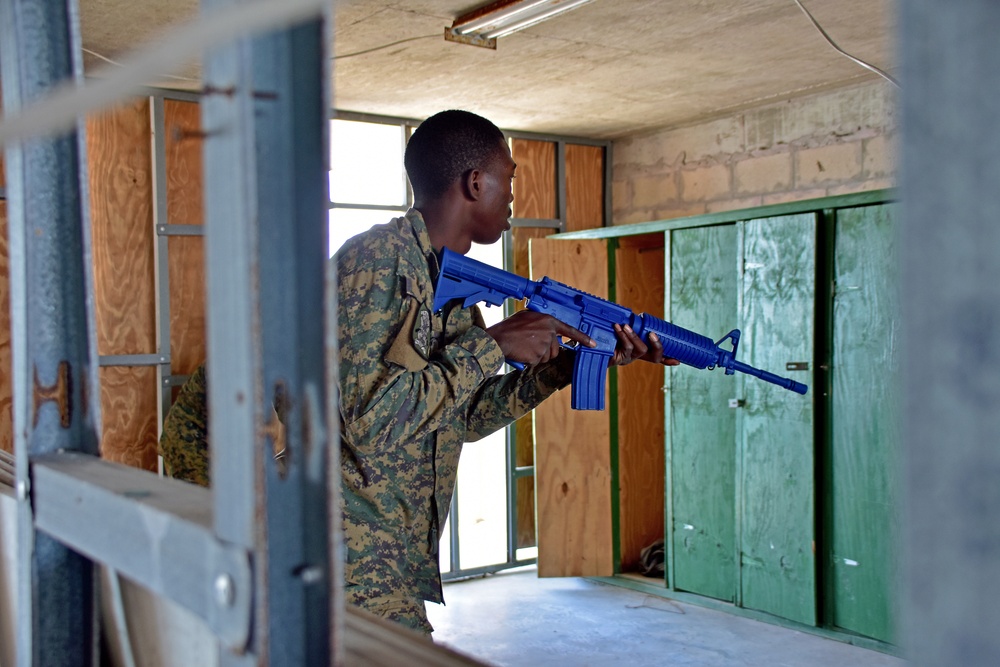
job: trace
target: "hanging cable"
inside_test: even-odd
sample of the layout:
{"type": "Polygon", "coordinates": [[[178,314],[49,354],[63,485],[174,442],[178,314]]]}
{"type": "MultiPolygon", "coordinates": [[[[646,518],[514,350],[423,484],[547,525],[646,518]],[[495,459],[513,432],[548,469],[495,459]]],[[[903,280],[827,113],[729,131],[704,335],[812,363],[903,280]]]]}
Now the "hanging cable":
{"type": "Polygon", "coordinates": [[[798,7],[802,10],[825,39],[833,48],[841,54],[857,64],[875,73],[884,78],[898,88],[900,87],[896,79],[883,70],[860,59],[846,52],[837,45],[804,5],[800,0],[794,0],[798,7]]]}
{"type": "Polygon", "coordinates": [[[408,42],[424,39],[441,37],[439,33],[434,33],[434,34],[418,36],[399,40],[386,44],[355,52],[339,55],[332,56],[332,60],[337,60],[366,54],[408,42]]]}
{"type": "MultiPolygon", "coordinates": [[[[120,67],[124,67],[125,65],[99,53],[85,47],[81,47],[81,51],[112,65],[120,67]]],[[[200,79],[170,74],[160,74],[159,77],[168,78],[183,81],[198,83],[200,83],[200,79]]]]}

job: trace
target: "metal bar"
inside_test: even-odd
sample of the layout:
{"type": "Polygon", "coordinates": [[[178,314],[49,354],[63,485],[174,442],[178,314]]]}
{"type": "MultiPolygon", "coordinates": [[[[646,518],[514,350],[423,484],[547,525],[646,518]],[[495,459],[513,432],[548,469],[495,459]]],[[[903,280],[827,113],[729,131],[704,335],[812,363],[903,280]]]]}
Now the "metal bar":
{"type": "Polygon", "coordinates": [[[533,477],[535,473],[535,469],[534,466],[523,466],[521,467],[516,467],[513,474],[515,478],[528,477],[533,477]]]}
{"type": "Polygon", "coordinates": [[[453,494],[449,514],[450,555],[450,570],[452,573],[461,571],[460,558],[459,509],[457,487],[456,492],[453,494]]]}
{"type": "MultiPolygon", "coordinates": [[[[159,224],[155,223],[155,232],[158,237],[173,236],[205,236],[205,227],[202,225],[180,224],[159,224]]],[[[164,193],[164,207],[166,203],[165,200],[165,190],[164,193]]],[[[162,240],[158,238],[158,242],[162,240]]],[[[166,239],[162,239],[165,243],[166,239]]],[[[164,216],[166,215],[164,210],[164,216]]]]}
{"type": "Polygon", "coordinates": [[[526,559],[522,560],[512,560],[508,562],[455,571],[442,575],[442,580],[451,582],[478,577],[513,568],[533,565],[537,563],[537,559],[526,559]]]}
{"type": "Polygon", "coordinates": [[[334,202],[330,202],[329,209],[335,209],[374,210],[390,210],[402,212],[406,212],[410,206],[404,205],[391,205],[369,204],[361,204],[334,202]]]}
{"type": "Polygon", "coordinates": [[[155,316],[157,360],[150,365],[157,365],[157,438],[161,436],[163,423],[171,404],[172,394],[162,380],[171,375],[170,322],[169,240],[163,235],[168,227],[167,177],[166,160],[166,126],[163,96],[154,94],[150,98],[150,125],[152,165],[152,179],[154,244],[155,316]]]}
{"type": "Polygon", "coordinates": [[[253,591],[249,551],[216,538],[212,531],[211,492],[207,489],[78,453],[59,453],[36,459],[33,468],[33,491],[37,528],[87,557],[115,569],[141,585],[187,609],[204,621],[228,647],[244,647],[250,634],[253,591]]]}
{"type": "Polygon", "coordinates": [[[613,226],[613,201],[612,197],[613,191],[613,144],[609,143],[604,148],[603,154],[604,164],[603,201],[603,214],[602,218],[604,227],[609,227],[613,226]]]}
{"type": "Polygon", "coordinates": [[[170,386],[170,387],[183,385],[190,377],[190,375],[178,374],[174,374],[162,378],[160,383],[164,386],[170,386]]]}
{"type": "Polygon", "coordinates": [[[560,222],[558,232],[566,232],[567,210],[567,193],[566,170],[566,143],[561,140],[557,142],[556,157],[556,173],[555,173],[557,192],[557,216],[560,222]]]}
{"type": "MultiPolygon", "coordinates": [[[[327,263],[328,163],[327,43],[328,7],[322,16],[291,28],[237,41],[206,54],[204,72],[206,91],[202,105],[205,149],[209,339],[209,402],[213,406],[212,473],[216,532],[222,538],[254,551],[255,629],[245,656],[221,652],[221,664],[330,664],[332,635],[330,590],[341,583],[331,578],[330,526],[339,507],[336,500],[339,481],[328,484],[331,447],[323,414],[327,405],[324,322],[324,273],[327,263]],[[275,444],[281,429],[273,407],[279,408],[285,435],[287,470],[281,471],[274,459],[275,444]]],[[[235,0],[214,0],[203,3],[212,6],[235,4],[235,0]]]]}
{"type": "Polygon", "coordinates": [[[99,358],[99,367],[124,366],[158,366],[169,362],[169,358],[159,354],[136,354],[132,355],[101,355],[99,358]]]}
{"type": "MultiPolygon", "coordinates": [[[[37,138],[6,146],[11,302],[12,362],[18,515],[18,584],[17,663],[23,667],[33,664],[97,665],[97,622],[94,566],[90,561],[35,529],[30,496],[31,462],[47,452],[63,449],[98,453],[99,417],[96,386],[96,349],[88,334],[93,323],[86,303],[90,285],[89,230],[85,145],[79,123],[76,129],[53,137],[37,138]]],[[[82,65],[76,3],[41,0],[0,0],[0,74],[6,113],[16,113],[67,80],[81,80],[82,65]]]]}
{"type": "Polygon", "coordinates": [[[563,229],[565,225],[563,219],[548,219],[526,218],[511,218],[510,223],[512,228],[517,227],[546,228],[550,228],[558,230],[563,229]]]}
{"type": "Polygon", "coordinates": [[[0,187],[0,199],[5,200],[7,199],[6,187],[0,187]]]}

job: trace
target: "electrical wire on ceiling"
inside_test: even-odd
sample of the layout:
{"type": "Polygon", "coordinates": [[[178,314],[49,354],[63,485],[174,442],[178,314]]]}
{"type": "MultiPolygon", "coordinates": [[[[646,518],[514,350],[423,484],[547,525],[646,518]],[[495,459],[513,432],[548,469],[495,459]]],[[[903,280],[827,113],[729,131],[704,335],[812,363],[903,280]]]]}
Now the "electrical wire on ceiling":
{"type": "Polygon", "coordinates": [[[362,55],[384,49],[401,44],[413,41],[431,38],[436,38],[440,37],[440,33],[433,33],[435,34],[425,35],[398,40],[393,42],[374,47],[359,51],[340,55],[335,55],[330,59],[337,60],[362,55]]]}
{"type": "MultiPolygon", "coordinates": [[[[123,64],[92,50],[85,47],[81,47],[81,51],[99,59],[109,64],[120,67],[124,67],[123,64]]],[[[200,79],[169,74],[159,74],[160,77],[189,82],[200,83],[200,79]]]]}
{"type": "Polygon", "coordinates": [[[838,46],[800,0],[794,0],[798,7],[802,10],[825,39],[833,48],[841,54],[857,64],[875,73],[884,78],[898,88],[900,87],[898,81],[886,72],[881,69],[858,58],[848,53],[838,46]]]}

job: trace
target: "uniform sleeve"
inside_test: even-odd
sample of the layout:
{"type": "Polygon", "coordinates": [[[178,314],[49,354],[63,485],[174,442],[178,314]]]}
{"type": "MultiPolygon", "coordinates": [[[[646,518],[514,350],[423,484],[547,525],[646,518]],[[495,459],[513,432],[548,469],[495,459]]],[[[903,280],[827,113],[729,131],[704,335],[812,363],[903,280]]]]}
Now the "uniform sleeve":
{"type": "Polygon", "coordinates": [[[491,378],[484,383],[470,404],[467,419],[466,441],[470,442],[478,440],[508,425],[526,414],[555,392],[569,385],[571,381],[575,356],[575,352],[563,350],[555,359],[547,363],[491,378]]]}
{"type": "Polygon", "coordinates": [[[358,450],[376,452],[396,443],[413,441],[462,415],[485,380],[498,372],[504,360],[499,345],[481,328],[473,327],[430,354],[431,305],[418,297],[413,281],[416,270],[395,259],[383,258],[393,253],[382,253],[383,259],[372,255],[338,262],[338,328],[340,348],[340,402],[345,440],[358,450]]]}
{"type": "Polygon", "coordinates": [[[164,471],[168,476],[209,487],[209,468],[206,371],[203,363],[183,385],[177,398],[169,410],[165,419],[159,445],[159,452],[163,459],[164,471]]]}

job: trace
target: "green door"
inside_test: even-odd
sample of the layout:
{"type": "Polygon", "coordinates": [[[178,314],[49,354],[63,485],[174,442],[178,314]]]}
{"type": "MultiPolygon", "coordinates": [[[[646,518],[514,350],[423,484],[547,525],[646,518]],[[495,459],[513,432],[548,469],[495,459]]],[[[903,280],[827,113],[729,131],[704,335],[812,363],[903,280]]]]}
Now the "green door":
{"type": "Polygon", "coordinates": [[[839,210],[836,215],[834,264],[832,406],[830,458],[831,520],[830,550],[833,625],[891,643],[894,639],[892,632],[899,516],[896,504],[896,460],[900,443],[899,333],[898,265],[892,204],[839,210]]]}
{"type": "Polygon", "coordinates": [[[814,626],[816,622],[814,416],[815,387],[813,381],[816,235],[816,215],[811,213],[753,220],[742,223],[743,266],[740,311],[743,334],[737,358],[756,367],[789,376],[811,386],[806,397],[752,377],[742,377],[744,406],[740,409],[740,575],[741,605],[814,626]]]}
{"type": "MultiPolygon", "coordinates": [[[[669,528],[673,549],[672,587],[732,602],[737,591],[735,560],[736,411],[729,407],[729,399],[736,397],[736,380],[718,370],[711,372],[679,367],[670,370],[670,389],[667,400],[670,429],[668,443],[670,458],[672,524],[669,528]]],[[[676,230],[671,233],[670,249],[668,321],[717,340],[736,326],[738,286],[737,261],[738,239],[735,225],[676,230]]]]}

